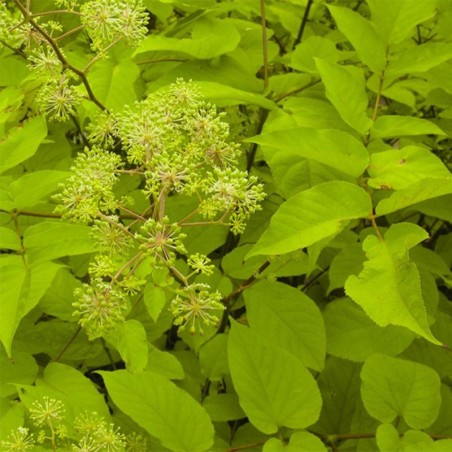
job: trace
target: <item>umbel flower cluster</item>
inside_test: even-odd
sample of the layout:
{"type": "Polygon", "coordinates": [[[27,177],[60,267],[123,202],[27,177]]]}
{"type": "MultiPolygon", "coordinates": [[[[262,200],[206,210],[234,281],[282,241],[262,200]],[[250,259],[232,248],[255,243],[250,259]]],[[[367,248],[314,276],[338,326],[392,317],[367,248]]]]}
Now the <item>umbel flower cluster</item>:
{"type": "Polygon", "coordinates": [[[34,76],[40,81],[40,87],[35,98],[35,102],[40,112],[55,121],[64,121],[74,118],[83,98],[89,96],[93,101],[93,94],[86,91],[86,77],[90,69],[97,61],[108,57],[108,50],[120,42],[133,47],[138,46],[147,33],[148,14],[141,0],[90,0],[83,2],[76,0],[55,0],[55,5],[63,9],[31,14],[28,1],[26,5],[16,1],[0,1],[0,41],[26,58],[34,76]],[[58,45],[59,41],[83,30],[93,53],[85,68],[75,68],[70,65],[63,50],[58,45]],[[79,24],[70,30],[64,30],[61,22],[47,19],[52,13],[60,13],[54,17],[71,16],[79,19],[79,24]],[[80,83],[80,77],[85,77],[85,88],[80,83]]]}
{"type": "Polygon", "coordinates": [[[84,413],[77,416],[71,426],[66,418],[64,402],[44,396],[41,400],[35,400],[29,409],[29,419],[33,426],[33,433],[30,428],[22,427],[12,431],[7,439],[0,442],[3,451],[20,451],[35,450],[41,445],[49,444],[53,450],[63,450],[91,452],[108,451],[112,452],[124,450],[142,452],[148,451],[146,439],[137,434],[125,435],[112,423],[108,423],[106,419],[96,412],[84,413]]]}
{"type": "Polygon", "coordinates": [[[215,107],[204,100],[193,83],[178,80],[165,91],[159,92],[117,114],[103,112],[90,126],[89,142],[93,144],[77,157],[70,176],[55,199],[60,203],[56,210],[66,219],[92,226],[92,236],[98,251],[89,268],[90,281],[76,290],[74,307],[80,323],[92,339],[107,333],[126,317],[136,294],[150,281],[156,281],[172,293],[169,305],[179,329],[188,328],[191,333],[203,333],[203,325],[217,325],[223,306],[220,293],[195,279],[201,274],[209,276],[213,270],[209,257],[198,253],[189,254],[184,243],[186,229],[211,225],[228,228],[235,234],[241,233],[251,215],[259,209],[264,196],[263,188],[256,178],[239,169],[240,146],[229,141],[229,127],[215,107]],[[118,187],[129,177],[142,193],[135,200],[141,207],[136,209],[132,197],[120,196],[118,187]],[[174,205],[177,199],[185,206],[193,206],[192,211],[179,218],[169,206],[174,205]]]}

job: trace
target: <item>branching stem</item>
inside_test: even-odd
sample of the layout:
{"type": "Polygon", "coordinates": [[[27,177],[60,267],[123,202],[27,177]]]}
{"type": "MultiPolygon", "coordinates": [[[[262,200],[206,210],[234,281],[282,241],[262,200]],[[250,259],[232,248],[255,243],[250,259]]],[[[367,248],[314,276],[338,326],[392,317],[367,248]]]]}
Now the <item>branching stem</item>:
{"type": "Polygon", "coordinates": [[[52,48],[63,66],[63,68],[69,70],[78,76],[82,82],[87,92],[89,99],[103,111],[107,111],[107,109],[97,98],[94,94],[85,74],[85,73],[72,65],[68,61],[61,51],[54,39],[32,18],[28,11],[19,0],[13,0],[23,15],[26,20],[48,43],[52,48]]]}

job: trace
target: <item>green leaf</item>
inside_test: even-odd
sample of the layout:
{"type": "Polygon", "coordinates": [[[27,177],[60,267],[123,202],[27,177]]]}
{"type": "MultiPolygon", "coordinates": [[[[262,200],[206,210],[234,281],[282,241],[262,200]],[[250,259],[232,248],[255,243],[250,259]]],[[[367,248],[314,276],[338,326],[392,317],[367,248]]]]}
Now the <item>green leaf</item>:
{"type": "Polygon", "coordinates": [[[19,403],[12,405],[11,404],[10,400],[6,398],[2,398],[0,401],[0,441],[7,441],[12,431],[24,425],[24,414],[25,408],[23,404],[19,403]]]}
{"type": "Polygon", "coordinates": [[[359,83],[345,67],[317,58],[315,60],[321,77],[326,89],[326,96],[331,102],[339,113],[343,120],[362,135],[369,130],[372,125],[371,119],[367,116],[366,112],[368,105],[368,100],[366,92],[363,85],[359,83]]]}
{"type": "Polygon", "coordinates": [[[339,253],[335,256],[331,262],[328,274],[330,283],[329,284],[327,294],[331,293],[334,289],[343,288],[348,277],[352,274],[357,274],[362,270],[365,257],[365,255],[360,244],[356,243],[352,243],[342,248],[339,253]]]}
{"type": "Polygon", "coordinates": [[[317,185],[310,189],[297,194],[281,205],[272,218],[269,227],[263,234],[253,249],[248,253],[247,257],[265,254],[269,255],[284,254],[313,244],[324,238],[335,235],[342,230],[351,219],[364,218],[370,214],[372,207],[369,195],[361,188],[351,183],[339,181],[334,181],[317,185]]]}
{"type": "Polygon", "coordinates": [[[368,0],[372,16],[372,21],[384,44],[396,44],[409,37],[413,32],[415,26],[429,19],[434,16],[437,3],[436,0],[423,0],[419,2],[411,0],[399,0],[395,1],[389,0],[368,0]]]}
{"type": "Polygon", "coordinates": [[[345,287],[347,295],[363,308],[367,315],[379,326],[396,325],[405,327],[435,344],[441,344],[432,334],[428,325],[425,307],[422,298],[419,273],[415,264],[409,260],[409,249],[426,239],[428,235],[425,230],[415,224],[407,223],[399,223],[391,226],[384,236],[384,241],[379,240],[376,236],[370,235],[363,241],[363,248],[368,259],[365,263],[363,271],[358,276],[352,275],[348,278],[345,287]]]}
{"type": "Polygon", "coordinates": [[[88,80],[97,98],[108,108],[117,111],[121,110],[126,104],[132,104],[137,99],[134,84],[140,73],[139,67],[128,56],[117,60],[111,58],[96,63],[88,75],[88,80]]]}
{"type": "Polygon", "coordinates": [[[388,423],[385,423],[378,426],[376,434],[376,440],[380,451],[392,451],[396,452],[400,450],[399,447],[399,433],[393,425],[388,423]]]}
{"type": "Polygon", "coordinates": [[[378,353],[384,353],[391,356],[399,354],[408,347],[414,338],[414,334],[403,328],[389,325],[385,327],[379,326],[370,319],[361,308],[346,298],[329,302],[324,312],[324,316],[327,338],[327,352],[331,355],[359,362],[363,361],[373,354],[378,353]]]}
{"type": "Polygon", "coordinates": [[[0,174],[24,161],[35,154],[39,146],[47,135],[47,128],[45,118],[38,116],[27,121],[22,125],[12,130],[6,138],[0,142],[0,174]]]}
{"type": "Polygon", "coordinates": [[[202,345],[199,352],[199,361],[202,372],[212,381],[219,381],[227,375],[229,375],[229,369],[227,357],[227,347],[228,335],[221,333],[216,335],[209,341],[202,345]]]}
{"type": "Polygon", "coordinates": [[[251,329],[259,334],[264,338],[268,338],[274,346],[284,349],[300,360],[305,366],[318,371],[322,370],[324,365],[326,341],[325,332],[322,316],[316,304],[307,296],[298,290],[281,283],[263,280],[244,292],[247,311],[247,316],[251,329]]]}
{"type": "Polygon", "coordinates": [[[422,135],[426,134],[445,135],[445,133],[437,126],[428,120],[415,117],[405,116],[392,115],[388,116],[380,116],[375,122],[371,130],[371,134],[373,138],[384,138],[406,136],[422,135]]]}
{"type": "Polygon", "coordinates": [[[0,87],[11,86],[17,86],[20,81],[30,74],[30,70],[26,63],[26,60],[16,55],[11,55],[5,58],[0,58],[0,87]]]}
{"type": "Polygon", "coordinates": [[[276,438],[269,439],[264,445],[263,452],[328,452],[325,446],[319,438],[313,434],[306,431],[299,431],[301,432],[296,432],[291,435],[289,443],[286,445],[280,440],[276,438]]]}
{"type": "Polygon", "coordinates": [[[115,331],[109,334],[106,339],[117,349],[126,366],[127,370],[133,373],[135,372],[139,372],[146,368],[148,360],[148,348],[146,332],[143,325],[137,320],[129,319],[118,326],[115,331]]]}
{"type": "Polygon", "coordinates": [[[349,133],[350,128],[343,120],[337,111],[328,100],[305,97],[290,97],[284,102],[283,111],[279,110],[280,120],[282,124],[278,126],[278,117],[275,111],[267,120],[265,126],[265,130],[269,132],[275,130],[288,129],[290,124],[289,120],[292,120],[297,126],[318,129],[337,129],[349,133]],[[287,113],[291,116],[282,115],[282,113],[287,113]]]}
{"type": "Polygon", "coordinates": [[[148,344],[149,353],[149,357],[146,368],[147,371],[151,371],[169,379],[177,379],[181,380],[185,378],[184,370],[181,364],[176,357],[172,354],[161,350],[151,344],[148,344]]]}
{"type": "Polygon", "coordinates": [[[379,202],[376,208],[376,214],[379,216],[388,214],[404,208],[430,199],[435,198],[452,193],[452,177],[444,178],[433,178],[423,179],[405,188],[394,193],[387,198],[379,202]]]}
{"type": "Polygon", "coordinates": [[[18,179],[9,186],[9,194],[13,201],[14,208],[19,209],[23,209],[33,207],[40,202],[45,200],[51,194],[57,190],[60,182],[67,178],[70,173],[62,171],[46,170],[41,171],[36,171],[32,173],[26,174],[18,179]]]}
{"type": "Polygon", "coordinates": [[[360,400],[360,383],[359,374],[361,366],[350,361],[329,356],[327,360],[324,371],[318,376],[317,381],[322,395],[323,405],[319,421],[311,428],[315,431],[328,432],[334,432],[338,434],[348,433],[355,430],[352,429],[352,421],[357,409],[357,404],[360,400]]]}
{"type": "Polygon", "coordinates": [[[425,72],[438,65],[452,58],[452,44],[438,43],[427,43],[406,48],[398,52],[393,59],[391,59],[385,72],[385,77],[398,77],[415,72],[425,72]]]}
{"type": "Polygon", "coordinates": [[[76,224],[59,222],[43,221],[27,229],[24,234],[24,245],[28,252],[30,261],[35,262],[54,259],[59,257],[89,253],[95,251],[95,243],[90,237],[90,227],[76,224]]]}
{"type": "Polygon", "coordinates": [[[253,425],[266,434],[276,433],[283,426],[295,429],[304,428],[314,423],[319,417],[321,406],[321,397],[314,379],[297,358],[285,351],[269,345],[256,333],[244,326],[232,321],[231,331],[229,335],[228,352],[232,380],[239,397],[240,404],[253,425]]]}
{"type": "Polygon", "coordinates": [[[380,73],[386,67],[386,52],[384,44],[378,35],[376,31],[373,23],[351,9],[328,5],[328,8],[336,23],[339,29],[346,37],[353,46],[362,62],[368,66],[374,73],[380,73]]]}
{"type": "Polygon", "coordinates": [[[15,231],[7,227],[0,226],[0,249],[21,250],[21,245],[19,239],[15,231]]]}
{"type": "Polygon", "coordinates": [[[38,366],[33,356],[29,353],[13,351],[11,358],[8,357],[3,348],[0,348],[0,366],[1,370],[0,393],[0,398],[7,397],[17,394],[17,389],[14,385],[18,383],[21,384],[32,384],[34,381],[38,373],[38,366]]]}
{"type": "Polygon", "coordinates": [[[211,418],[214,422],[222,422],[246,418],[246,415],[240,407],[238,397],[234,394],[214,394],[206,397],[203,402],[203,406],[209,414],[211,418]]]}
{"type": "Polygon", "coordinates": [[[146,371],[138,374],[131,374],[124,370],[110,372],[98,372],[103,378],[110,396],[116,405],[133,420],[151,435],[159,439],[164,447],[174,451],[199,452],[209,450],[213,444],[214,430],[208,415],[204,408],[183,390],[179,388],[167,379],[155,373],[146,371]]]}
{"type": "Polygon", "coordinates": [[[147,311],[155,323],[157,321],[162,311],[166,304],[166,295],[164,289],[152,283],[147,283],[144,289],[143,296],[143,300],[147,311]]]}
{"type": "Polygon", "coordinates": [[[195,86],[199,87],[201,93],[206,100],[210,101],[218,106],[227,106],[244,104],[255,105],[259,106],[268,110],[274,110],[278,107],[273,101],[261,95],[242,90],[219,83],[210,81],[197,81],[195,86]]]}
{"type": "Polygon", "coordinates": [[[381,422],[393,422],[398,416],[402,417],[409,426],[416,429],[426,428],[434,422],[439,412],[441,403],[440,386],[440,380],[437,374],[432,369],[417,363],[382,355],[374,355],[366,360],[361,371],[361,393],[363,402],[369,414],[381,422]]]}
{"type": "Polygon", "coordinates": [[[0,303],[0,340],[3,344],[9,357],[11,357],[11,348],[13,337],[22,318],[36,306],[49,287],[60,266],[49,262],[27,267],[20,265],[8,265],[2,268],[0,275],[0,286],[2,289],[2,299],[8,301],[0,303]]]}
{"type": "Polygon", "coordinates": [[[185,38],[172,38],[160,35],[151,35],[144,39],[135,53],[135,57],[148,52],[163,52],[167,54],[170,52],[176,52],[191,57],[201,59],[209,59],[230,52],[236,48],[240,41],[240,34],[230,21],[211,18],[209,19],[203,18],[197,21],[193,29],[191,39],[185,38]]]}
{"type": "Polygon", "coordinates": [[[348,133],[340,131],[336,129],[320,129],[299,127],[298,128],[278,131],[262,134],[245,140],[257,143],[269,149],[268,151],[264,150],[267,160],[275,158],[275,151],[284,159],[285,155],[290,153],[304,158],[318,162],[351,176],[356,177],[360,176],[368,166],[369,162],[369,155],[365,147],[358,140],[348,133]]]}
{"type": "Polygon", "coordinates": [[[370,187],[399,190],[403,189],[423,179],[430,178],[447,178],[450,174],[449,170],[439,158],[429,150],[414,146],[407,146],[401,149],[395,149],[372,154],[368,171],[370,176],[368,183],[370,187]]]}
{"type": "Polygon", "coordinates": [[[317,67],[315,62],[315,58],[318,58],[335,63],[339,59],[339,54],[333,41],[320,36],[311,36],[302,41],[296,48],[292,54],[291,62],[290,66],[298,70],[305,72],[317,74],[318,72],[317,67]]]}
{"type": "Polygon", "coordinates": [[[79,371],[68,365],[52,362],[46,366],[43,377],[37,380],[36,384],[38,388],[56,391],[64,395],[64,399],[70,406],[74,417],[87,412],[96,412],[100,415],[108,419],[110,416],[108,407],[104,399],[103,395],[99,393],[93,383],[79,371]]]}

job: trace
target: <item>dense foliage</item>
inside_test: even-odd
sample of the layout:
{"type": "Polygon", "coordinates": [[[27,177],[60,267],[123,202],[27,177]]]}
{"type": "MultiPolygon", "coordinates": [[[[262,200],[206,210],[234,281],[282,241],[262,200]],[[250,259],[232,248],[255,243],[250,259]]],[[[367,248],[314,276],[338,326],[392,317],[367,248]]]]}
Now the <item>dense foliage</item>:
{"type": "Polygon", "coordinates": [[[445,0],[2,0],[0,7],[0,363],[0,443],[3,450],[142,451],[390,451],[452,451],[452,148],[452,2],[445,0]]]}

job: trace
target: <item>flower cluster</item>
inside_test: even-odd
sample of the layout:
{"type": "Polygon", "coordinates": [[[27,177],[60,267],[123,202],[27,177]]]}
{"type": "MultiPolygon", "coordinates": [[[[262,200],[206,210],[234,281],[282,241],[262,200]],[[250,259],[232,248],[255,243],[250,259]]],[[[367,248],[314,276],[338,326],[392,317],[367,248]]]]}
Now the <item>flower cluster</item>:
{"type": "Polygon", "coordinates": [[[59,400],[44,397],[43,399],[34,401],[30,409],[30,419],[35,426],[45,428],[49,431],[41,430],[36,440],[28,428],[21,427],[12,431],[7,440],[0,442],[1,449],[9,451],[25,451],[39,448],[38,444],[49,442],[53,450],[67,450],[85,452],[117,452],[126,450],[130,451],[147,452],[147,440],[134,432],[128,435],[121,433],[120,429],[96,412],[91,412],[77,415],[72,426],[76,433],[69,438],[66,434],[69,426],[64,415],[64,404],[59,400]]]}
{"type": "Polygon", "coordinates": [[[30,24],[25,22],[18,11],[12,12],[7,8],[3,1],[0,4],[0,39],[4,42],[13,47],[18,48],[24,46],[28,49],[35,42],[40,40],[38,35],[32,31],[33,29],[30,24]]]}
{"type": "Polygon", "coordinates": [[[92,46],[93,50],[103,51],[106,47],[123,39],[131,46],[136,46],[145,37],[147,30],[146,26],[148,18],[141,0],[92,0],[83,4],[80,11],[82,13],[81,20],[92,41],[92,46]]]}
{"type": "Polygon", "coordinates": [[[196,253],[187,256],[184,228],[212,224],[228,227],[236,234],[243,232],[247,221],[253,213],[260,209],[260,203],[265,197],[262,186],[255,177],[239,169],[240,150],[237,144],[229,142],[229,127],[215,107],[204,100],[194,85],[179,79],[167,89],[115,114],[104,112],[91,124],[89,139],[96,143],[92,150],[87,149],[76,158],[73,173],[64,184],[61,193],[55,198],[61,203],[57,210],[66,218],[93,225],[92,234],[99,252],[89,267],[90,283],[76,290],[75,312],[90,338],[102,336],[124,319],[128,308],[128,295],[138,292],[146,282],[147,275],[161,268],[167,268],[183,288],[175,289],[177,294],[170,307],[176,323],[182,331],[188,324],[190,332],[203,332],[203,325],[216,325],[223,306],[219,292],[212,292],[207,284],[190,283],[190,279],[201,273],[208,277],[214,271],[207,256],[196,253]],[[144,210],[137,212],[129,209],[130,202],[118,199],[114,190],[117,179],[128,175],[140,181],[139,187],[149,203],[144,210]],[[178,196],[185,200],[192,197],[195,208],[181,219],[168,215],[167,206],[178,196]],[[185,276],[178,261],[182,257],[191,270],[185,276]],[[122,156],[112,150],[124,152],[122,156]],[[136,271],[141,277],[133,277],[136,271]]]}
{"type": "Polygon", "coordinates": [[[186,250],[183,241],[186,235],[181,232],[181,228],[176,223],[170,224],[168,217],[165,217],[160,221],[149,219],[140,227],[140,232],[136,234],[136,238],[143,242],[139,248],[154,258],[156,266],[163,263],[170,265],[174,264],[176,257],[176,253],[186,254],[186,250]]]}
{"type": "Polygon", "coordinates": [[[188,325],[190,334],[198,332],[202,335],[204,334],[202,324],[209,326],[212,325],[216,326],[219,322],[218,313],[224,310],[224,306],[221,302],[222,297],[219,292],[210,292],[210,288],[208,284],[194,283],[177,291],[177,295],[171,303],[171,311],[175,318],[174,324],[179,326],[179,331],[183,331],[188,325]]]}
{"type": "Polygon", "coordinates": [[[192,84],[179,79],[169,88],[166,95],[155,94],[116,117],[116,133],[127,152],[129,161],[144,170],[146,195],[157,198],[162,194],[167,195],[173,193],[197,196],[201,200],[199,212],[204,218],[211,220],[229,217],[229,225],[234,233],[241,233],[252,213],[260,209],[260,203],[265,197],[262,185],[257,183],[257,179],[237,168],[240,152],[237,144],[228,142],[229,128],[222,115],[216,111],[216,107],[204,101],[198,90],[192,84]]]}
{"type": "Polygon", "coordinates": [[[90,284],[84,284],[74,292],[75,300],[73,304],[75,310],[73,315],[79,317],[79,323],[85,330],[90,339],[94,339],[100,337],[114,329],[116,325],[125,319],[124,315],[127,308],[127,293],[120,287],[105,281],[100,278],[92,278],[90,284]]]}
{"type": "MultiPolygon", "coordinates": [[[[76,108],[80,103],[82,99],[82,95],[76,86],[70,84],[70,80],[64,74],[57,79],[46,82],[39,91],[35,99],[40,111],[54,121],[66,121],[76,114],[76,108]]],[[[57,68],[57,63],[54,61],[35,60],[37,65],[41,65],[40,70],[44,70],[43,64],[46,70],[52,71],[52,65],[56,66],[53,70],[57,68]]]]}
{"type": "Polygon", "coordinates": [[[13,430],[10,434],[7,440],[1,441],[0,444],[3,449],[9,451],[23,451],[32,450],[35,446],[35,441],[32,434],[29,433],[29,428],[20,427],[16,430],[13,430]]]}
{"type": "Polygon", "coordinates": [[[108,422],[96,412],[79,415],[75,420],[75,430],[81,437],[77,444],[72,445],[72,451],[87,451],[91,452],[100,451],[105,451],[112,452],[125,450],[127,436],[121,433],[119,428],[108,422]]]}
{"type": "Polygon", "coordinates": [[[113,188],[117,180],[118,171],[122,164],[120,157],[112,153],[96,148],[91,149],[85,149],[84,153],[79,154],[72,169],[73,174],[69,178],[63,186],[64,187],[61,193],[54,197],[60,204],[56,211],[62,213],[63,217],[84,223],[91,222],[99,217],[100,213],[109,214],[117,208],[118,201],[114,195],[113,188]]]}

